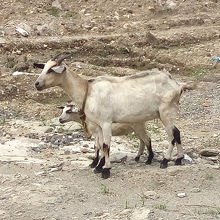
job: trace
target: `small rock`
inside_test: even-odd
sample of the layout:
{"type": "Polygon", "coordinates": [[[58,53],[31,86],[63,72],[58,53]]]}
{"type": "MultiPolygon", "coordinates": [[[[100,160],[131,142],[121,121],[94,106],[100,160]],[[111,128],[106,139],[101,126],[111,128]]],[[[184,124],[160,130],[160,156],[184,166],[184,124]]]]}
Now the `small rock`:
{"type": "Polygon", "coordinates": [[[179,193],[176,195],[180,198],[182,198],[186,197],[186,193],[179,193]]]}
{"type": "Polygon", "coordinates": [[[52,7],[62,10],[62,7],[59,1],[60,0],[56,0],[52,2],[52,7]]]}
{"type": "Polygon", "coordinates": [[[154,12],[155,12],[155,8],[151,6],[149,6],[148,9],[149,11],[154,12]]]}
{"type": "Polygon", "coordinates": [[[110,157],[111,163],[124,163],[127,159],[127,153],[123,153],[117,152],[118,153],[113,153],[110,157]]]}
{"type": "Polygon", "coordinates": [[[200,155],[203,156],[208,157],[217,156],[220,152],[219,150],[215,149],[204,149],[200,151],[200,155]]]}
{"type": "Polygon", "coordinates": [[[77,147],[76,148],[72,148],[72,153],[80,153],[81,152],[81,148],[77,147]]]}
{"type": "Polygon", "coordinates": [[[210,104],[208,103],[203,103],[202,105],[205,107],[210,107],[210,104]]]}
{"type": "Polygon", "coordinates": [[[65,150],[67,151],[64,151],[65,156],[66,155],[70,155],[70,151],[69,150],[65,150]]]}
{"type": "Polygon", "coordinates": [[[40,172],[36,172],[35,175],[37,176],[41,175],[45,175],[47,173],[44,171],[38,171],[40,172]]]}
{"type": "Polygon", "coordinates": [[[191,191],[191,192],[196,193],[200,192],[202,191],[198,188],[193,188],[191,191]]]}
{"type": "Polygon", "coordinates": [[[193,161],[191,157],[190,157],[186,154],[184,154],[184,157],[182,161],[184,164],[192,164],[193,161]]]}
{"type": "Polygon", "coordinates": [[[134,211],[131,216],[130,219],[139,220],[147,220],[151,211],[149,210],[151,209],[144,208],[140,208],[135,210],[134,211]]]}
{"type": "Polygon", "coordinates": [[[18,28],[17,26],[16,31],[22,35],[22,36],[27,37],[29,34],[27,31],[19,27],[18,28]]]}
{"type": "Polygon", "coordinates": [[[5,215],[6,212],[4,210],[0,210],[0,216],[4,217],[1,215],[5,215]]]}
{"type": "Polygon", "coordinates": [[[84,148],[84,147],[79,150],[83,153],[93,153],[95,151],[89,148],[84,148]]]}
{"type": "Polygon", "coordinates": [[[146,191],[148,192],[144,192],[144,195],[146,199],[150,199],[154,200],[160,197],[159,196],[155,191],[146,191]]]}

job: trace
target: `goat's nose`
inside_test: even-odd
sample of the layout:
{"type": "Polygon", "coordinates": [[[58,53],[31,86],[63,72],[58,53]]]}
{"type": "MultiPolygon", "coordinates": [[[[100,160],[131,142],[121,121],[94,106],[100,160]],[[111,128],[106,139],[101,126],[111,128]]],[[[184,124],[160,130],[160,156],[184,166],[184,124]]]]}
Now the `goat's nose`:
{"type": "Polygon", "coordinates": [[[62,125],[63,121],[61,118],[60,119],[59,117],[59,121],[62,125]]]}
{"type": "Polygon", "coordinates": [[[39,82],[37,82],[39,81],[35,82],[35,87],[38,87],[39,86],[39,82]]]}

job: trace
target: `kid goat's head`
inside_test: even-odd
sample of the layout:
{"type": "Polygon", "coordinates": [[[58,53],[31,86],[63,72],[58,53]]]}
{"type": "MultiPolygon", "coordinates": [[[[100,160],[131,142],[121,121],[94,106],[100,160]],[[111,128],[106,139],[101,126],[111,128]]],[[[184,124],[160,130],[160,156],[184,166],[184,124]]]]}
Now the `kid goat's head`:
{"type": "Polygon", "coordinates": [[[71,121],[80,122],[79,111],[79,109],[74,105],[66,105],[65,107],[61,106],[56,108],[62,109],[63,110],[62,113],[59,118],[59,122],[61,123],[65,123],[71,121]]]}
{"type": "Polygon", "coordinates": [[[37,79],[35,83],[35,85],[36,89],[40,91],[44,89],[56,86],[60,86],[62,84],[62,80],[64,75],[66,71],[66,67],[62,66],[61,65],[62,61],[67,58],[71,57],[73,55],[70,53],[62,53],[57,55],[51,59],[45,64],[40,64],[34,63],[34,67],[43,69],[40,75],[37,79]]]}

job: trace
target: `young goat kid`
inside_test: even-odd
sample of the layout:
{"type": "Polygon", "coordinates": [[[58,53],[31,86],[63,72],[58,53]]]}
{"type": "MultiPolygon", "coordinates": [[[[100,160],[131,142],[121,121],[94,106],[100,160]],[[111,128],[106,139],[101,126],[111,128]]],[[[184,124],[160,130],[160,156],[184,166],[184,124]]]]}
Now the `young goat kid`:
{"type": "Polygon", "coordinates": [[[108,178],[110,175],[110,170],[111,166],[109,158],[110,148],[112,123],[130,123],[135,127],[137,123],[142,123],[154,119],[159,118],[162,122],[168,135],[170,142],[168,150],[159,167],[166,168],[171,157],[172,152],[175,145],[177,146],[178,155],[175,164],[180,165],[183,158],[183,150],[181,145],[180,132],[174,124],[173,117],[176,113],[182,91],[188,88],[187,85],[179,85],[171,76],[168,72],[155,70],[141,72],[131,76],[119,77],[98,77],[93,80],[89,80],[84,79],[73,72],[67,71],[65,67],[60,66],[63,60],[71,55],[69,54],[59,54],[45,64],[35,64],[36,67],[43,68],[42,72],[35,82],[35,87],[40,91],[51,87],[58,86],[62,88],[70,96],[72,100],[81,110],[84,119],[87,118],[98,126],[99,130],[99,136],[103,138],[102,148],[104,152],[104,156],[100,161],[96,169],[102,169],[102,178],[108,178]]]}
{"type": "MultiPolygon", "coordinates": [[[[133,128],[132,124],[120,123],[113,123],[112,126],[112,135],[114,136],[118,136],[127,135],[132,132],[136,132],[135,133],[140,140],[139,150],[137,156],[135,157],[135,161],[138,162],[140,158],[140,157],[143,153],[145,146],[146,145],[151,147],[148,147],[148,152],[149,156],[147,161],[146,164],[151,164],[154,155],[151,146],[151,141],[145,130],[145,123],[140,123],[134,128],[133,128]],[[137,127],[138,127],[138,129],[134,129],[137,127]]],[[[63,111],[59,118],[59,122],[62,123],[71,122],[69,121],[74,121],[82,124],[82,122],[80,118],[80,112],[78,108],[76,106],[72,105],[68,105],[64,107],[62,106],[57,108],[59,108],[63,110],[63,111]]],[[[95,158],[90,166],[90,167],[94,168],[98,164],[99,158],[99,151],[102,150],[101,147],[101,140],[100,142],[98,133],[99,129],[97,125],[91,122],[87,119],[86,120],[87,127],[88,133],[88,135],[91,136],[95,137],[95,158]]],[[[97,172],[97,168],[95,171],[97,172]]]]}

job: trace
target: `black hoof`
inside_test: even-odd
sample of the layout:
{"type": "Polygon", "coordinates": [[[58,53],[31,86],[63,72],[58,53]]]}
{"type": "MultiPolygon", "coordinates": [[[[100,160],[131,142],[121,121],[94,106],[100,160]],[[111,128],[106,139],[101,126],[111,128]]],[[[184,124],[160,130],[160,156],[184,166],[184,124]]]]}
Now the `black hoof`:
{"type": "Polygon", "coordinates": [[[94,169],[94,173],[96,173],[94,174],[101,173],[103,172],[103,168],[101,167],[97,167],[94,169]]]}
{"type": "Polygon", "coordinates": [[[168,161],[165,157],[160,164],[160,168],[164,169],[168,167],[168,165],[169,159],[168,161]]]}
{"type": "Polygon", "coordinates": [[[110,176],[110,168],[104,168],[102,171],[102,178],[105,179],[109,178],[110,176]]]}
{"type": "Polygon", "coordinates": [[[154,156],[153,152],[151,152],[148,157],[147,162],[146,160],[146,165],[147,165],[151,164],[154,157],[154,156]]]}
{"type": "Polygon", "coordinates": [[[145,163],[146,165],[150,165],[152,163],[152,159],[148,159],[145,163]]]}
{"type": "Polygon", "coordinates": [[[99,161],[98,157],[97,159],[96,157],[90,165],[89,165],[91,168],[95,168],[97,165],[99,161]]]}
{"type": "Polygon", "coordinates": [[[182,165],[182,159],[185,157],[179,157],[181,158],[177,158],[175,162],[175,165],[182,165]]]}
{"type": "Polygon", "coordinates": [[[136,156],[135,159],[136,162],[139,162],[140,158],[140,156],[136,156]]]}

